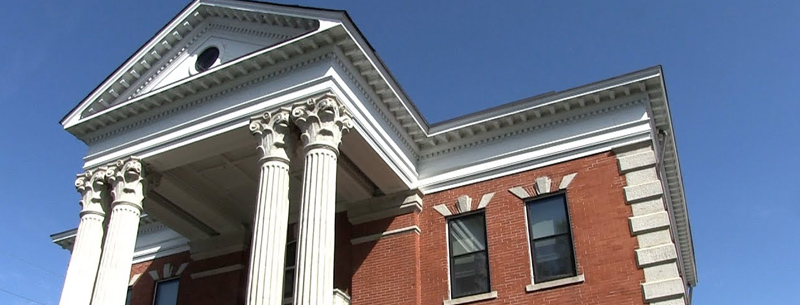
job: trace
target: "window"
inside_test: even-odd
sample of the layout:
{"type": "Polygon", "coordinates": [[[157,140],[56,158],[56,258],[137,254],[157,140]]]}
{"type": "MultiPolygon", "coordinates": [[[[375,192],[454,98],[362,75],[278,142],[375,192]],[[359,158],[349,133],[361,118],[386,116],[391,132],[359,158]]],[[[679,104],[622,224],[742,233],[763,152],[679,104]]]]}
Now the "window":
{"type": "Polygon", "coordinates": [[[527,203],[527,209],[529,225],[529,232],[534,274],[534,282],[538,283],[547,281],[576,276],[576,267],[565,193],[555,195],[533,200],[527,203]]]}
{"type": "Polygon", "coordinates": [[[130,301],[132,292],[132,286],[130,286],[127,288],[126,297],[125,305],[130,305],[130,301]]]}
{"type": "Polygon", "coordinates": [[[179,283],[179,278],[157,282],[156,285],[154,300],[153,305],[176,305],[177,303],[179,283]]]}
{"type": "Polygon", "coordinates": [[[450,258],[450,273],[452,298],[456,298],[490,292],[490,285],[486,230],[484,213],[475,213],[448,219],[450,258]]]}
{"type": "Polygon", "coordinates": [[[295,275],[296,265],[296,256],[297,244],[296,240],[292,240],[287,243],[286,248],[286,252],[284,274],[284,285],[283,292],[284,304],[289,305],[293,302],[294,287],[293,287],[295,275]]]}
{"type": "Polygon", "coordinates": [[[195,65],[195,69],[199,72],[203,72],[209,69],[218,59],[220,54],[220,50],[216,47],[209,47],[199,54],[196,60],[195,65]]]}
{"type": "Polygon", "coordinates": [[[285,253],[284,281],[283,284],[283,305],[289,305],[293,304],[294,288],[294,281],[296,274],[297,241],[297,237],[296,226],[292,226],[287,233],[287,241],[285,253]]]}

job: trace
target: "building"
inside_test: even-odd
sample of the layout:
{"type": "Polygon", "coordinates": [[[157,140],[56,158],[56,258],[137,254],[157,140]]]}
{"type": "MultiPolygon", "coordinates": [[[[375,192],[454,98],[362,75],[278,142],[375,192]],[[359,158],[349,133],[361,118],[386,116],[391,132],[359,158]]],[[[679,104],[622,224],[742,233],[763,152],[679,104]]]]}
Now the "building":
{"type": "Polygon", "coordinates": [[[200,0],[191,3],[63,119],[63,128],[88,145],[84,169],[75,182],[83,204],[78,229],[53,235],[54,241],[72,252],[60,304],[304,304],[689,304],[697,277],[690,229],[663,75],[658,66],[571,89],[530,98],[436,124],[427,124],[344,11],[231,0],[200,0]]]}

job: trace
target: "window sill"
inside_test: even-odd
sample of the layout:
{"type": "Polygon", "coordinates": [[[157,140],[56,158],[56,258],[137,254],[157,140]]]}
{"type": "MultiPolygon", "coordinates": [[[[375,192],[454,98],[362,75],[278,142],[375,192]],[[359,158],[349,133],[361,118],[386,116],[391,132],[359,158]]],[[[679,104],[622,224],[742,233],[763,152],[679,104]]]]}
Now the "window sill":
{"type": "Polygon", "coordinates": [[[542,283],[537,283],[531,284],[526,286],[526,291],[530,292],[548,289],[552,288],[580,283],[584,282],[585,278],[583,274],[579,274],[579,275],[572,277],[555,280],[542,283]]]}
{"type": "Polygon", "coordinates": [[[462,297],[454,299],[446,300],[444,301],[443,305],[453,305],[464,304],[481,301],[493,299],[497,298],[497,291],[491,291],[491,292],[480,294],[462,297]]]}

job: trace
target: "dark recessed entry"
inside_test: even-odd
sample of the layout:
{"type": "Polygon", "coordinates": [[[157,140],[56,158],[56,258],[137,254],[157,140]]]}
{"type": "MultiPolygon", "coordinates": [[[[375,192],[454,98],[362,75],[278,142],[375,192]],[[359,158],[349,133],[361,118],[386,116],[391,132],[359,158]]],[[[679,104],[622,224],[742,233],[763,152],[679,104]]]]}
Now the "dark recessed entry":
{"type": "Polygon", "coordinates": [[[199,72],[203,72],[209,69],[216,61],[219,57],[220,52],[217,47],[210,47],[201,52],[197,58],[195,68],[199,72]]]}

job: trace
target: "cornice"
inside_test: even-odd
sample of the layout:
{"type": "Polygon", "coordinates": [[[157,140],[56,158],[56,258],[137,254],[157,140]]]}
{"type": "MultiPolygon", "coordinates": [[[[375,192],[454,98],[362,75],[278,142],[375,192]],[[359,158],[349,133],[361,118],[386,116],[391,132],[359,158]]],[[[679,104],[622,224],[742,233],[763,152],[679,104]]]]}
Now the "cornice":
{"type": "Polygon", "coordinates": [[[447,146],[441,149],[429,151],[420,156],[420,160],[425,160],[456,152],[462,150],[487,145],[500,140],[509,139],[529,133],[543,130],[584,120],[595,116],[629,107],[646,102],[646,97],[642,95],[629,101],[591,110],[591,111],[581,113],[556,119],[533,125],[529,125],[525,127],[511,128],[511,125],[506,128],[497,130],[497,132],[484,134],[483,137],[476,136],[465,138],[453,145],[447,146]]]}
{"type": "Polygon", "coordinates": [[[411,153],[415,159],[419,159],[419,149],[409,138],[407,131],[399,129],[400,123],[395,120],[397,119],[386,114],[390,113],[376,101],[377,97],[373,87],[366,87],[362,84],[366,83],[365,78],[366,70],[360,70],[355,68],[341,49],[337,48],[336,52],[338,56],[334,57],[335,62],[345,73],[348,78],[356,87],[369,103],[377,112],[386,125],[390,127],[393,133],[400,139],[402,143],[411,153]],[[361,72],[357,74],[353,73],[354,70],[361,72]],[[347,61],[342,59],[348,59],[347,61]]]}

